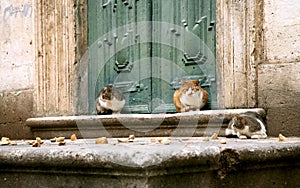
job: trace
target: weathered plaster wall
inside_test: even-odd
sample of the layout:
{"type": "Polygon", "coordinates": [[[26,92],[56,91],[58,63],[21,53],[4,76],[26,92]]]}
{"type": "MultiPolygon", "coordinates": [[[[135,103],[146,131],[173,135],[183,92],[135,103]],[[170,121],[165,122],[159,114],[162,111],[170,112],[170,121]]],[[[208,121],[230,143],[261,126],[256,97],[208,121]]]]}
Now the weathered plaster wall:
{"type": "Polygon", "coordinates": [[[264,29],[264,43],[265,61],[259,65],[258,76],[258,84],[259,106],[267,109],[267,121],[269,134],[274,135],[278,135],[279,132],[287,135],[300,136],[300,42],[300,19],[299,15],[300,9],[300,0],[266,0],[264,7],[265,20],[264,29]]]}
{"type": "Polygon", "coordinates": [[[36,116],[51,116],[72,115],[76,114],[77,90],[75,89],[77,81],[81,79],[76,73],[78,65],[81,63],[80,59],[87,49],[87,29],[85,15],[87,15],[86,9],[87,1],[85,0],[77,0],[73,1],[38,1],[36,4],[36,24],[37,34],[36,41],[37,49],[39,53],[37,61],[36,72],[36,80],[35,84],[37,85],[35,104],[36,116]]]}
{"type": "Polygon", "coordinates": [[[34,15],[33,0],[1,0],[0,3],[0,136],[5,136],[17,138],[23,138],[30,137],[31,135],[30,129],[23,124],[25,120],[32,115],[33,103],[33,97],[34,61],[35,57],[34,48],[34,15]]]}
{"type": "Polygon", "coordinates": [[[265,47],[266,61],[269,63],[281,63],[300,62],[300,45],[299,41],[300,37],[300,15],[299,17],[300,9],[300,0],[266,0],[265,3],[265,47]]]}

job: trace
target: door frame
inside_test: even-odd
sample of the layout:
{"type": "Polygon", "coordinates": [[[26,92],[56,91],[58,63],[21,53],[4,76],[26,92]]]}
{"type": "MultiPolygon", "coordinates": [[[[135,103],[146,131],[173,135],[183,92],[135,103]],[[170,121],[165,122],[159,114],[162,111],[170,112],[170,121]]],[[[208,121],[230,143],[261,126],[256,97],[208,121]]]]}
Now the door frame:
{"type": "MultiPolygon", "coordinates": [[[[62,2],[40,1],[36,0],[34,3],[35,9],[34,13],[35,17],[35,42],[36,50],[35,73],[35,108],[36,116],[68,115],[81,114],[87,114],[88,104],[85,100],[87,84],[84,79],[87,73],[84,72],[87,61],[86,53],[88,48],[87,39],[87,0],[64,1],[62,2]],[[53,25],[55,20],[61,20],[61,24],[53,25]],[[54,41],[54,43],[48,43],[49,40],[54,41]]],[[[264,54],[264,36],[263,26],[264,2],[260,0],[247,1],[223,0],[217,0],[216,10],[217,24],[217,42],[216,46],[217,60],[216,64],[218,80],[218,102],[219,108],[228,108],[257,107],[258,103],[258,65],[262,63],[265,59],[264,54]]]]}

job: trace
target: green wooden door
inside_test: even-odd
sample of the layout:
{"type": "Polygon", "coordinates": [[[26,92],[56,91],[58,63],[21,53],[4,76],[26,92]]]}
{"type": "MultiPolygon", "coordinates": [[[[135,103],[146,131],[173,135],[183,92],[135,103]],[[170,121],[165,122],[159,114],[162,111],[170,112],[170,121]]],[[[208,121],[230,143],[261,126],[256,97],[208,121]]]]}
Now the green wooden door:
{"type": "Polygon", "coordinates": [[[89,37],[89,91],[90,111],[94,110],[94,100],[99,91],[106,85],[112,85],[123,92],[126,97],[126,105],[124,109],[124,113],[160,113],[175,112],[175,108],[173,104],[173,93],[180,85],[180,80],[185,79],[199,79],[201,86],[205,88],[210,94],[210,101],[206,108],[216,108],[216,92],[215,31],[215,0],[94,0],[88,1],[89,37]]]}

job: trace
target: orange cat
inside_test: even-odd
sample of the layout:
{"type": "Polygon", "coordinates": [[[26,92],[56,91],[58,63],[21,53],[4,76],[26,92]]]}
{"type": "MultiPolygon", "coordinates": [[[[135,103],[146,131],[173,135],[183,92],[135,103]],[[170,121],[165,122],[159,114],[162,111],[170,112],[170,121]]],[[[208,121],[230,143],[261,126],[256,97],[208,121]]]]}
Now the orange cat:
{"type": "Polygon", "coordinates": [[[199,86],[199,81],[197,80],[190,80],[186,81],[181,81],[182,85],[179,89],[175,91],[174,96],[174,104],[178,112],[185,112],[199,110],[204,107],[208,100],[208,92],[199,86]]]}

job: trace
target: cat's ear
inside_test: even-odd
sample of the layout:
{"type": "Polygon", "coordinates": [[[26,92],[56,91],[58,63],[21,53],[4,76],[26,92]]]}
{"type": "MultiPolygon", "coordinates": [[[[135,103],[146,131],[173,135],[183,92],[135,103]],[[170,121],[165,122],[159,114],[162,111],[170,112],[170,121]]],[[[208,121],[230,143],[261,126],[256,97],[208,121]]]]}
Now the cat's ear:
{"type": "Polygon", "coordinates": [[[238,114],[234,116],[236,119],[239,119],[241,116],[238,114]]]}
{"type": "Polygon", "coordinates": [[[198,85],[199,84],[199,80],[191,80],[191,81],[194,85],[198,85]]]}
{"type": "Polygon", "coordinates": [[[233,124],[236,122],[238,117],[236,116],[234,116],[231,121],[233,124]]]}
{"type": "Polygon", "coordinates": [[[180,81],[181,85],[183,85],[188,82],[186,80],[182,80],[180,81]]]}

